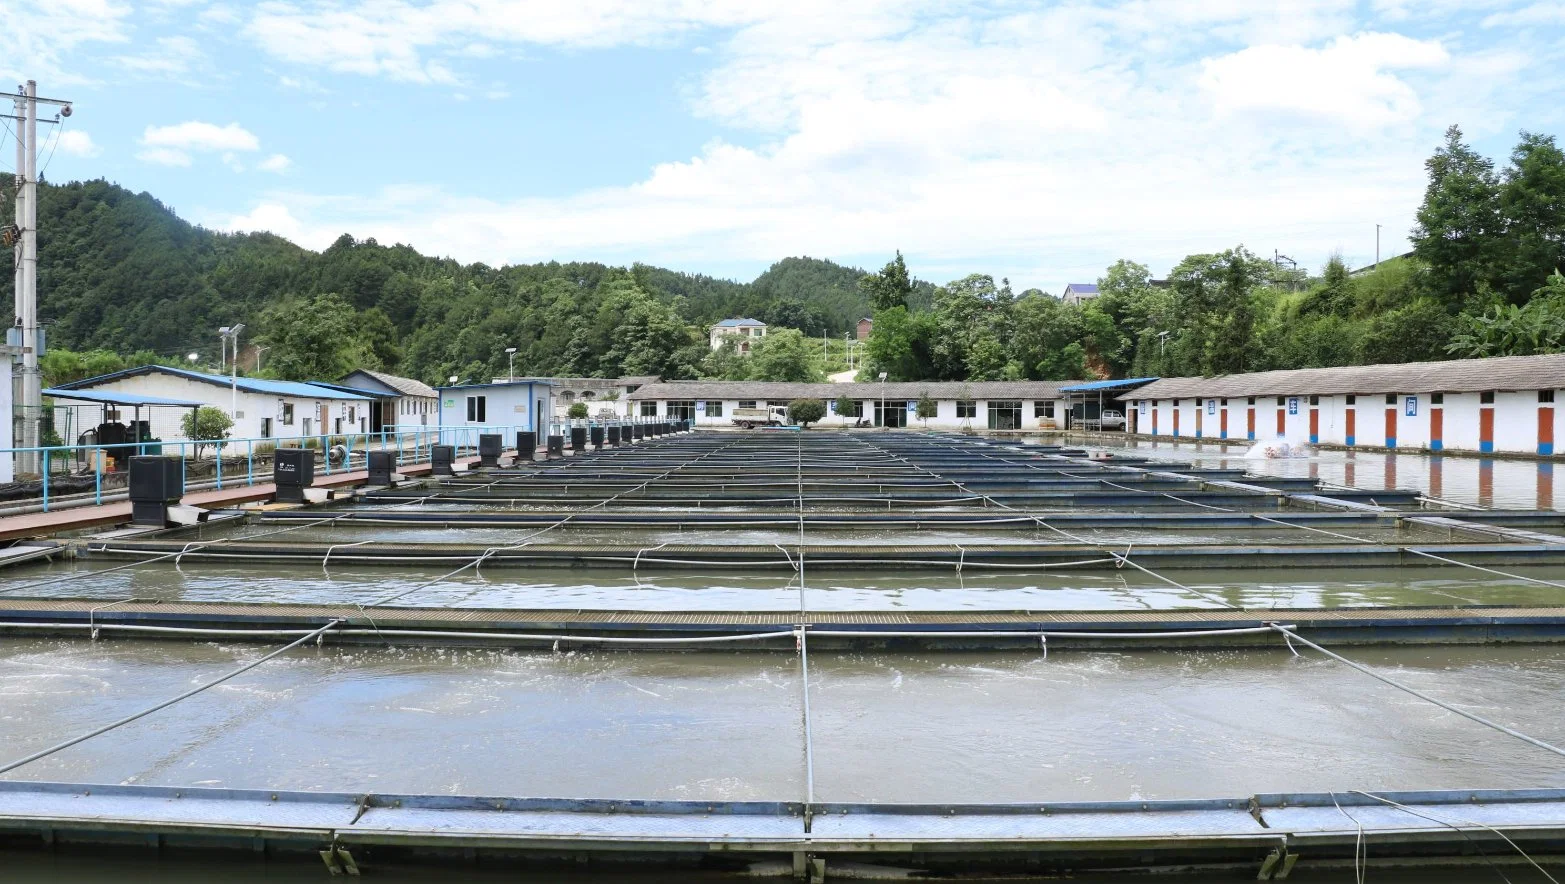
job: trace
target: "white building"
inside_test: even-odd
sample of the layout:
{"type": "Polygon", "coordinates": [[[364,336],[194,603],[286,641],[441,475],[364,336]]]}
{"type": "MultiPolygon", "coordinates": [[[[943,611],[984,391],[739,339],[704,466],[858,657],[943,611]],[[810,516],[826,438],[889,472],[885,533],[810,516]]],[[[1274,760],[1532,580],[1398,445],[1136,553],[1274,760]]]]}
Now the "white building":
{"type": "Polygon", "coordinates": [[[768,328],[766,324],[757,320],[745,318],[724,319],[709,329],[710,349],[719,350],[727,340],[735,339],[737,351],[745,355],[751,351],[752,343],[765,335],[768,328]]]}
{"type": "Polygon", "coordinates": [[[572,405],[579,403],[587,405],[591,417],[629,416],[632,412],[633,406],[629,399],[630,395],[646,385],[658,383],[661,379],[658,375],[614,378],[595,378],[559,377],[550,379],[555,383],[554,416],[557,420],[565,420],[572,405]]]}
{"type": "Polygon", "coordinates": [[[371,433],[398,427],[409,429],[437,424],[439,396],[435,389],[418,380],[366,369],[357,369],[346,376],[337,384],[319,384],[335,389],[367,396],[372,399],[369,409],[369,426],[371,433]]]}
{"type": "Polygon", "coordinates": [[[734,409],[785,406],[795,398],[822,399],[829,409],[820,426],[850,426],[862,419],[874,426],[993,430],[1050,428],[1066,414],[1060,382],[1028,381],[987,382],[787,383],[736,381],[669,381],[645,386],[629,396],[637,415],[694,420],[697,426],[732,426],[734,409]],[[916,416],[917,404],[925,395],[936,403],[936,415],[925,421],[916,416]],[[848,414],[839,413],[838,402],[844,396],[857,406],[848,414]]]}
{"type": "MultiPolygon", "coordinates": [[[[284,439],[311,436],[369,432],[369,397],[307,383],[224,376],[164,366],[148,365],[57,386],[62,390],[102,390],[163,399],[197,402],[220,409],[235,418],[229,439],[284,439]]],[[[148,411],[152,436],[167,441],[187,440],[180,427],[183,409],[155,408],[148,411]]]]}
{"type": "Polygon", "coordinates": [[[1565,385],[1565,354],[1264,372],[1201,378],[1165,378],[1120,397],[1126,404],[1129,431],[1165,438],[1267,440],[1279,438],[1345,447],[1438,452],[1513,453],[1552,456],[1564,419],[1553,404],[1565,385]]]}
{"type": "Polygon", "coordinates": [[[1062,295],[1062,302],[1069,304],[1078,305],[1097,298],[1100,293],[1097,284],[1072,283],[1067,285],[1062,295]]]}
{"type": "Polygon", "coordinates": [[[481,432],[490,432],[508,435],[517,431],[531,431],[539,433],[540,439],[546,434],[554,414],[554,378],[519,378],[495,383],[439,387],[438,425],[442,431],[442,437],[463,444],[473,444],[458,438],[481,432]]]}

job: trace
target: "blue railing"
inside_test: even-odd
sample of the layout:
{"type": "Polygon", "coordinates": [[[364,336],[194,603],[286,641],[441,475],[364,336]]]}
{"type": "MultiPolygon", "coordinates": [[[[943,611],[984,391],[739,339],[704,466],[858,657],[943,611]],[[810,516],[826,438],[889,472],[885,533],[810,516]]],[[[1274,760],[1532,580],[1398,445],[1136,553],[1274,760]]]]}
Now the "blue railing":
{"type": "Polygon", "coordinates": [[[370,450],[395,450],[399,466],[429,462],[436,444],[452,445],[460,451],[477,451],[479,435],[496,433],[513,442],[518,426],[437,427],[420,425],[389,427],[377,433],[338,433],[303,436],[104,444],[93,444],[0,448],[0,457],[14,458],[18,455],[37,455],[41,480],[41,498],[7,501],[7,505],[39,502],[46,513],[61,495],[51,495],[51,479],[58,473],[73,475],[77,467],[84,467],[93,474],[93,504],[103,503],[103,480],[109,458],[120,460],[136,454],[160,454],[180,457],[183,482],[189,484],[191,463],[214,463],[213,485],[214,489],[271,481],[270,475],[257,476],[255,465],[258,454],[263,460],[279,447],[307,447],[322,451],[322,474],[353,470],[356,457],[362,461],[370,450]]]}

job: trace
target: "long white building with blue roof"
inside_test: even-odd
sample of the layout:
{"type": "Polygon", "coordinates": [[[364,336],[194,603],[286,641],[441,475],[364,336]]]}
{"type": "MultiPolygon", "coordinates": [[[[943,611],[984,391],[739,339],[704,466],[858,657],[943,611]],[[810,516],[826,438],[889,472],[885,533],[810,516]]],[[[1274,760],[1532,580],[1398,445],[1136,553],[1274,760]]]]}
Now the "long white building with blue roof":
{"type": "MultiPolygon", "coordinates": [[[[370,431],[372,397],[308,383],[225,376],[160,365],[148,365],[59,385],[55,388],[64,391],[99,390],[199,403],[220,409],[234,418],[230,439],[284,439],[331,434],[361,433],[370,431]]],[[[185,440],[179,422],[185,411],[175,408],[149,408],[152,435],[167,442],[185,440]]]]}

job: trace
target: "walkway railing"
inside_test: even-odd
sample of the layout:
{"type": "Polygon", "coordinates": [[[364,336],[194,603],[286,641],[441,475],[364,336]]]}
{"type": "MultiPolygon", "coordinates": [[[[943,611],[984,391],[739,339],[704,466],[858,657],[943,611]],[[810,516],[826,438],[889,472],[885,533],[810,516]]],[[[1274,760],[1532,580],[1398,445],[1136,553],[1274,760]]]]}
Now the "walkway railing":
{"type": "MultiPolygon", "coordinates": [[[[60,477],[92,477],[91,502],[100,505],[105,495],[104,481],[111,458],[118,463],[138,454],[177,456],[181,461],[183,484],[188,488],[195,484],[207,484],[216,489],[272,481],[265,468],[277,448],[305,447],[323,452],[317,468],[325,475],[364,468],[369,450],[396,450],[398,465],[426,463],[432,459],[433,445],[453,445],[459,453],[477,451],[480,434],[499,434],[510,443],[521,426],[513,425],[438,427],[418,425],[387,427],[379,432],[321,434],[305,436],[217,439],[0,448],[0,457],[13,458],[19,454],[36,453],[42,469],[40,495],[0,502],[0,508],[9,505],[37,505],[46,513],[64,497],[86,496],[86,490],[68,490],[62,495],[58,487],[60,477]],[[263,469],[257,474],[258,459],[263,469]]],[[[110,475],[123,476],[124,465],[110,475]]]]}

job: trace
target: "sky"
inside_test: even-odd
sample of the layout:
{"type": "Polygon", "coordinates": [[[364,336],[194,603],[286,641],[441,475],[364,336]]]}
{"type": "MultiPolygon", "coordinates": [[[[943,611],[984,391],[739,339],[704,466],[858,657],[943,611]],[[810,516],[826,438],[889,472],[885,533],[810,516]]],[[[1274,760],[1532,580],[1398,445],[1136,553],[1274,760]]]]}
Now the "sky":
{"type": "MultiPolygon", "coordinates": [[[[1334,252],[1354,267],[1374,262],[1378,223],[1382,256],[1403,253],[1425,182],[1423,164],[1453,122],[1501,165],[1522,130],[1565,135],[1565,4],[1555,0],[1074,0],[1056,3],[995,0],[179,0],[0,0],[9,38],[0,49],[0,83],[37,79],[40,94],[76,102],[62,125],[39,127],[47,180],[102,178],[154,195],[189,221],[222,230],[269,230],[317,250],[344,233],[489,265],[556,260],[639,262],[747,281],[784,256],[807,255],[874,269],[902,250],[914,275],[939,283],[979,271],[1049,291],[1096,279],[1117,258],[1137,260],[1161,276],[1185,255],[1242,245],[1268,258],[1278,251],[1315,270],[1334,252]]],[[[15,142],[0,144],[0,168],[12,169],[15,142]]]]}

